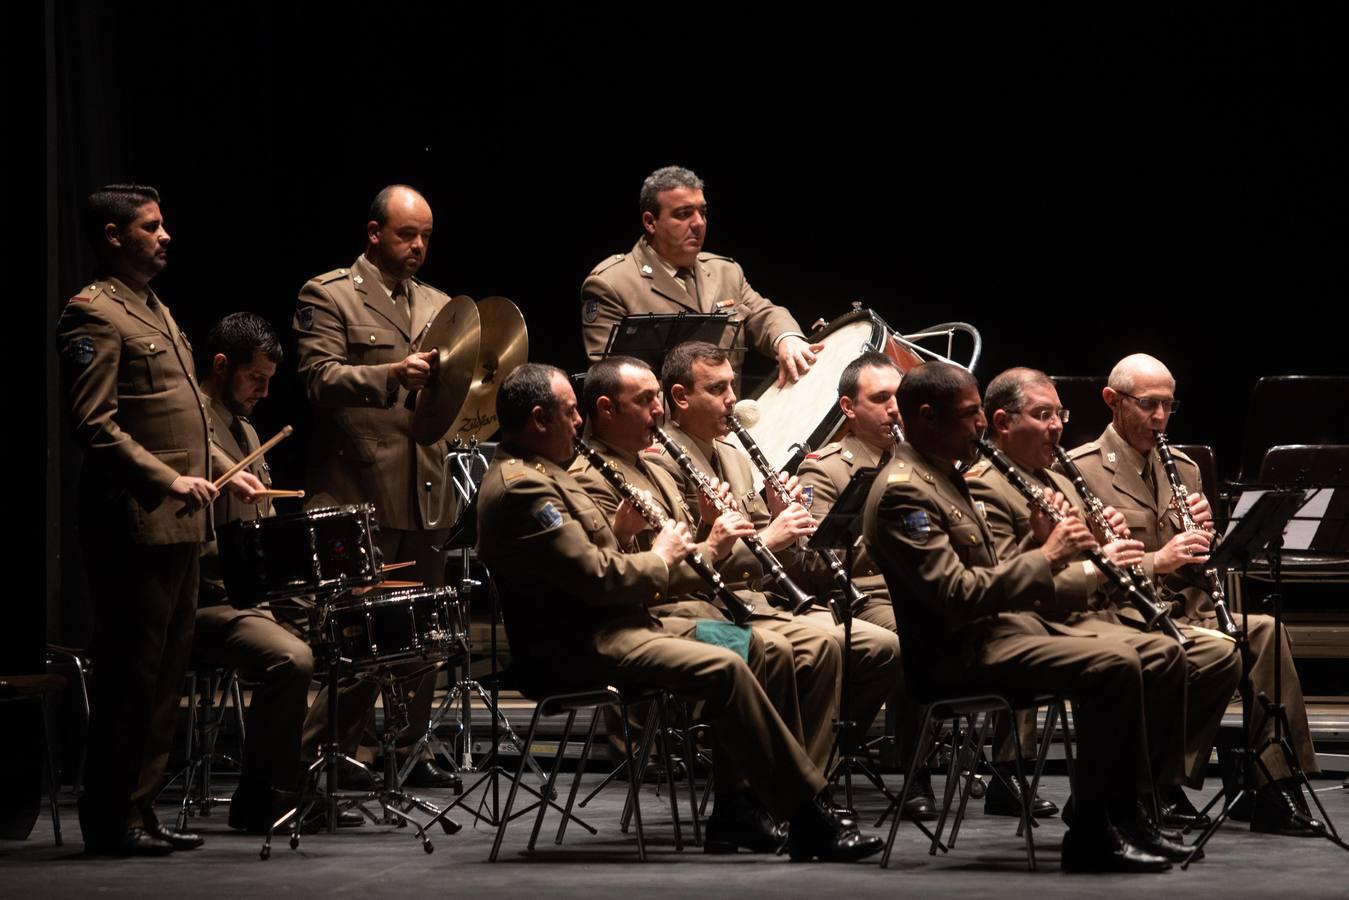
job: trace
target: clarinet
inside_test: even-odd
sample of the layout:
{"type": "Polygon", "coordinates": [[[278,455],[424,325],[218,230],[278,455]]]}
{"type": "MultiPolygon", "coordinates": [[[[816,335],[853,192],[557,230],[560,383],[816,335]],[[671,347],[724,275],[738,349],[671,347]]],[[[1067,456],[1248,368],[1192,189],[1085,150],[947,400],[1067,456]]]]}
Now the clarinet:
{"type": "Polygon", "coordinates": [[[905,443],[905,437],[901,426],[897,423],[891,423],[890,430],[893,442],[897,445],[905,443]]]}
{"type": "MultiPolygon", "coordinates": [[[[1115,589],[1124,593],[1135,608],[1143,615],[1147,628],[1156,624],[1161,631],[1185,647],[1193,642],[1183,635],[1169,615],[1152,603],[1126,571],[1112,561],[1097,547],[1086,551],[1086,555],[1105,576],[1115,589]]],[[[984,435],[979,440],[980,449],[993,465],[1034,508],[1042,511],[1056,524],[1064,520],[1064,516],[1046,500],[1042,489],[1030,483],[1004,454],[984,435]]]]}
{"type": "MultiPolygon", "coordinates": [[[[613,463],[605,459],[577,435],[574,439],[575,447],[588,461],[642,517],[653,529],[660,530],[669,519],[662,510],[642,496],[626,479],[613,463]]],[[[698,575],[708,582],[736,625],[745,625],[754,611],[754,606],[744,600],[726,586],[719,573],[703,559],[701,553],[696,550],[685,559],[698,575]]]]}
{"type": "MultiPolygon", "coordinates": [[[[781,563],[756,534],[741,538],[758,560],[769,577],[786,598],[793,612],[799,614],[808,611],[815,601],[791,580],[781,563]]],[[[656,428],[655,437],[673,457],[687,477],[694,481],[698,489],[719,513],[726,509],[709,477],[698,469],[685,449],[675,442],[663,428],[656,428]]]]}
{"type": "MultiPolygon", "coordinates": [[[[1236,638],[1240,633],[1240,629],[1231,614],[1225,601],[1225,592],[1220,575],[1215,567],[1202,568],[1188,564],[1181,569],[1198,582],[1201,588],[1210,595],[1220,630],[1230,637],[1236,638]]],[[[1185,532],[1205,530],[1195,522],[1187,502],[1187,492],[1179,477],[1178,470],[1165,433],[1156,431],[1155,436],[1158,454],[1163,464],[1172,493],[1172,507],[1178,512],[1185,532]]],[[[1216,534],[1210,548],[1210,555],[1217,549],[1216,534]]]]}
{"type": "MultiPolygon", "coordinates": [[[[777,496],[784,507],[792,502],[790,495],[780,476],[774,469],[737,415],[727,415],[727,422],[756,466],[764,477],[767,488],[777,496]]],[[[828,567],[833,578],[838,585],[853,615],[861,611],[868,599],[850,578],[837,554],[830,549],[812,550],[828,567]]],[[[736,405],[755,403],[751,400],[736,405]]],[[[835,610],[835,619],[840,618],[835,610]]],[[[757,414],[757,403],[754,408],[757,414]]]]}

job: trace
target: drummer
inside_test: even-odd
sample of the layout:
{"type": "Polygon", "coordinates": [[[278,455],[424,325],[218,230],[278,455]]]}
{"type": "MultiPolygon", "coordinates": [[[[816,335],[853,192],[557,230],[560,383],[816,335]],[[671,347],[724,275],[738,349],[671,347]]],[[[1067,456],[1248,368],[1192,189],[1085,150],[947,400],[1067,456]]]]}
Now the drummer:
{"type": "MultiPolygon", "coordinates": [[[[593,268],[582,285],[582,336],[587,354],[592,361],[602,358],[612,327],[627,314],[725,313],[743,323],[742,330],[750,347],[778,363],[778,385],[797,381],[815,362],[822,345],[809,345],[792,314],[753,291],[739,264],[729,257],[701,252],[706,235],[707,209],[702,180],[691,170],[677,166],[666,166],[651,173],[642,184],[639,199],[643,234],[628,253],[610,255],[593,268]]],[[[738,374],[745,358],[743,346],[732,352],[731,363],[738,374]]]]}
{"type": "MultiPolygon", "coordinates": [[[[372,503],[380,528],[375,540],[385,562],[415,561],[412,578],[430,588],[445,583],[445,556],[440,549],[460,510],[445,476],[445,440],[421,447],[413,439],[410,395],[428,384],[434,352],[418,343],[436,316],[450,301],[449,296],[414,277],[426,260],[433,227],[432,207],[418,191],[405,185],[389,185],[377,193],[369,209],[364,252],[349,267],[333,269],[307,281],[301,290],[293,322],[297,342],[298,372],[317,413],[311,449],[311,506],[372,503]]],[[[345,750],[353,751],[379,694],[376,680],[353,681],[342,689],[338,712],[345,750]]],[[[428,729],[436,672],[408,686],[410,723],[396,743],[407,754],[428,729]]],[[[404,784],[416,787],[452,787],[458,778],[434,765],[429,756],[413,766],[404,784]]],[[[307,757],[328,734],[326,703],[321,695],[303,738],[307,757]]]]}
{"type": "MultiPolygon", "coordinates": [[[[199,604],[195,620],[193,659],[195,666],[219,666],[237,669],[241,677],[254,683],[248,715],[239,786],[231,799],[228,822],[232,828],[264,834],[270,824],[294,804],[300,784],[300,740],[313,668],[310,646],[264,609],[234,609],[227,601],[215,539],[203,545],[200,566],[199,604]]],[[[204,358],[198,362],[198,381],[208,403],[213,471],[226,471],[261,446],[258,435],[249,419],[258,401],[266,397],[270,380],[283,356],[277,332],[259,315],[238,311],[215,323],[207,337],[204,358]]],[[[250,504],[223,493],[212,506],[216,528],[235,520],[250,520],[275,515],[271,500],[266,496],[250,504]]],[[[270,469],[261,456],[245,469],[270,489],[270,469]]]]}

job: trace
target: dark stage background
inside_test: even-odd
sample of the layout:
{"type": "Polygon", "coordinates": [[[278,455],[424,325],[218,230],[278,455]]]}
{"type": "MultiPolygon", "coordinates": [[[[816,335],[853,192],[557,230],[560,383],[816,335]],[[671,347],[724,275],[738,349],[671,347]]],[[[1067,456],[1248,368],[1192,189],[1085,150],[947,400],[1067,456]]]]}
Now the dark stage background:
{"type": "MultiPolygon", "coordinates": [[[[1144,14],[1092,6],[953,12],[942,19],[842,10],[803,15],[772,8],[730,19],[716,6],[667,8],[448,4],[58,3],[47,0],[49,321],[90,272],[76,220],[82,195],[106,181],[145,181],[159,186],[173,247],[157,289],[195,339],[225,312],[250,308],[288,333],[296,291],[307,277],[351,262],[360,251],[370,195],[391,180],[415,184],[432,200],[437,225],[424,279],[453,294],[510,296],[526,314],[534,359],[580,368],[578,285],[604,255],[628,250],[639,232],[636,192],[647,171],[674,161],[704,176],[711,209],[708,249],[736,257],[760,292],[791,308],[804,326],[861,300],[903,331],[957,318],[976,324],[986,338],[981,380],[1014,363],[1062,374],[1103,374],[1122,354],[1145,349],[1170,363],[1186,406],[1171,430],[1176,441],[1214,444],[1223,475],[1233,474],[1250,386],[1264,374],[1343,373],[1346,116],[1339,22],[1316,6],[1144,14]]],[[[74,460],[62,430],[49,353],[48,556],[49,633],[79,640],[85,627],[70,516],[74,460]]],[[[290,355],[255,418],[264,437],[291,421],[298,434],[271,454],[279,486],[301,486],[308,418],[290,355]]],[[[1347,397],[1326,398],[1326,425],[1341,425],[1347,397]]]]}

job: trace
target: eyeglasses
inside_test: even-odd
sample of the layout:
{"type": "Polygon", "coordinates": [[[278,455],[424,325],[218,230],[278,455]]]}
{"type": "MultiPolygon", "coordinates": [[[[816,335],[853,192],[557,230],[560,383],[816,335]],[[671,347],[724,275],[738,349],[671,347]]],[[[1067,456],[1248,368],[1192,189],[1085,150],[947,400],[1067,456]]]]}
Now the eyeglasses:
{"type": "Polygon", "coordinates": [[[1043,424],[1049,423],[1052,419],[1057,418],[1061,424],[1066,424],[1069,422],[1070,410],[1063,408],[1045,408],[1032,411],[1020,411],[1019,414],[1024,415],[1037,421],[1043,424]]]}
{"type": "Polygon", "coordinates": [[[1142,411],[1150,414],[1160,407],[1170,414],[1175,414],[1179,410],[1180,400],[1145,397],[1139,397],[1117,390],[1118,394],[1134,401],[1142,411]]]}

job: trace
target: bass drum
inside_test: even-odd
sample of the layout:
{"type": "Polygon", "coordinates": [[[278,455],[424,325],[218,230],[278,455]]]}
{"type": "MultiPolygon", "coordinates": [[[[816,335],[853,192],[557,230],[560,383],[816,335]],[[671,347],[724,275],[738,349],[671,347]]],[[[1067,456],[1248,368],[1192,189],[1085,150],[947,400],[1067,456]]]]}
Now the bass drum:
{"type": "MultiPolygon", "coordinates": [[[[798,382],[779,387],[771,377],[755,398],[763,415],[749,431],[771,464],[779,470],[794,471],[807,453],[831,441],[842,429],[845,418],[838,404],[838,382],[845,368],[861,354],[871,351],[884,352],[905,372],[923,362],[916,352],[899,341],[886,323],[870,309],[857,309],[819,328],[807,338],[811,344],[823,343],[815,364],[798,382]]],[[[762,488],[762,476],[755,470],[756,486],[762,488]]],[[[727,439],[739,445],[738,439],[732,434],[727,439]]]]}

